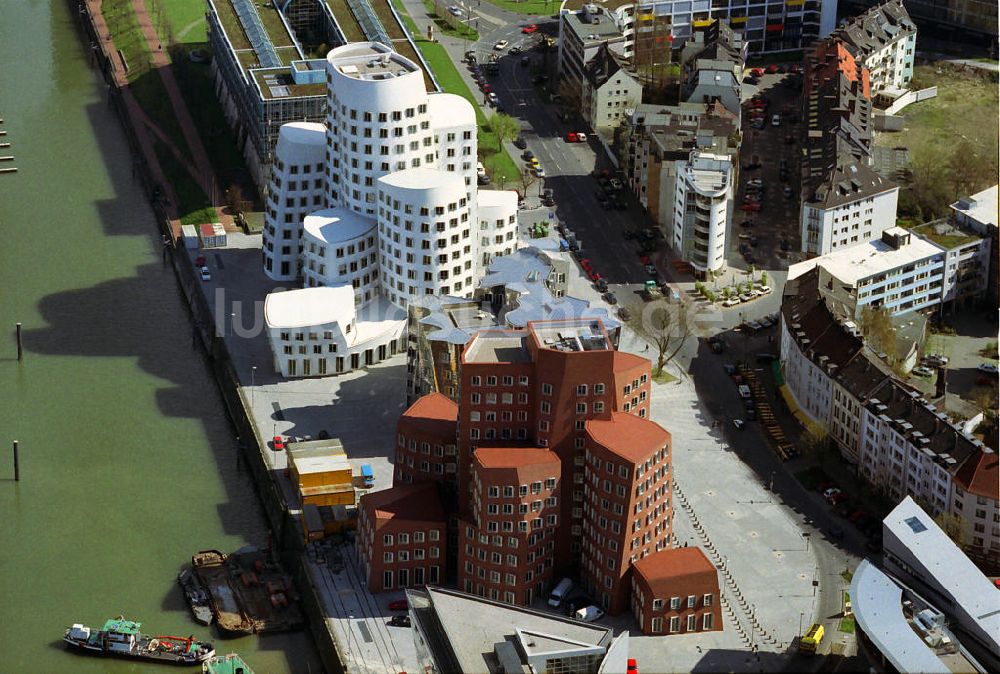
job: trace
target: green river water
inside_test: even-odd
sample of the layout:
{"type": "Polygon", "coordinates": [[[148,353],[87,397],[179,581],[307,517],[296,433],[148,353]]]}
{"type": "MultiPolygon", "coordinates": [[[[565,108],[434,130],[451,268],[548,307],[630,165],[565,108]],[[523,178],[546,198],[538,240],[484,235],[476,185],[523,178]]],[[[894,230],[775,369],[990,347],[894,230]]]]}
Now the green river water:
{"type": "Polygon", "coordinates": [[[64,628],[75,621],[93,625],[120,614],[142,621],[152,633],[210,637],[220,653],[240,651],[258,674],[322,671],[311,640],[305,633],[225,640],[192,620],[175,580],[179,568],[200,548],[230,551],[248,543],[266,543],[266,524],[247,469],[237,466],[236,447],[213,381],[199,351],[191,350],[191,326],[170,268],[161,263],[159,239],[151,212],[131,174],[129,150],[100,79],[90,68],[66,0],[1,0],[0,10],[0,128],[12,146],[0,152],[16,156],[17,174],[0,174],[0,485],[0,673],[169,671],[159,664],[97,658],[65,651],[61,639],[64,628]],[[21,445],[21,482],[14,483],[11,443],[16,438],[21,445]],[[14,322],[24,324],[25,361],[17,363],[14,322]]]}

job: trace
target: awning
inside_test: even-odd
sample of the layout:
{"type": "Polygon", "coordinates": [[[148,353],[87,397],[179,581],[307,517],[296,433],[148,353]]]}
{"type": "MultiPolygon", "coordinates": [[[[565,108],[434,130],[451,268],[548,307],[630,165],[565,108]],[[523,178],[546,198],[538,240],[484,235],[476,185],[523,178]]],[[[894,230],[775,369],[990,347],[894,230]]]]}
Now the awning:
{"type": "Polygon", "coordinates": [[[823,435],[825,431],[821,424],[814,421],[800,408],[791,392],[786,385],[781,385],[779,389],[789,409],[800,424],[809,432],[819,437],[823,435]]]}

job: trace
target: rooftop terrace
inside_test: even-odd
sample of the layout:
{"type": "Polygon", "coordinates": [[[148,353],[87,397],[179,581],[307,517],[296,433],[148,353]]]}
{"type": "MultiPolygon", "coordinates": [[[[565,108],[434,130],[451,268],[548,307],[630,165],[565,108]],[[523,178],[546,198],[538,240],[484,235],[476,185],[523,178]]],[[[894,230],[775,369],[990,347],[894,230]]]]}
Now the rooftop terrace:
{"type": "Polygon", "coordinates": [[[529,322],[529,327],[541,347],[561,351],[571,352],[609,350],[613,348],[601,322],[597,320],[584,318],[564,321],[529,322]]]}
{"type": "Polygon", "coordinates": [[[467,363],[515,363],[530,362],[531,357],[526,345],[527,334],[523,331],[515,330],[493,330],[479,332],[468,345],[463,355],[463,361],[467,363]]]}
{"type": "Polygon", "coordinates": [[[403,58],[388,47],[377,43],[365,42],[338,48],[336,55],[330,58],[330,62],[336,70],[345,76],[355,79],[372,81],[387,79],[403,75],[419,70],[419,66],[403,58]]]}

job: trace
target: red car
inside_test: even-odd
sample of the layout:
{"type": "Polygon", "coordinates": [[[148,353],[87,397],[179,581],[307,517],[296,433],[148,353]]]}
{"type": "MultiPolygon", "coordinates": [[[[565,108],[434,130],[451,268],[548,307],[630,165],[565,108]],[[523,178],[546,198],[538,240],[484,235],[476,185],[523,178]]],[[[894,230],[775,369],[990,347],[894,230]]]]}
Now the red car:
{"type": "Polygon", "coordinates": [[[592,266],[590,260],[586,258],[582,258],[579,263],[581,267],[585,270],[591,270],[592,266]]]}
{"type": "Polygon", "coordinates": [[[274,436],[272,441],[273,451],[281,451],[285,449],[285,445],[284,440],[282,436],[274,436]]]}
{"type": "Polygon", "coordinates": [[[775,64],[771,64],[767,66],[766,71],[769,74],[774,74],[778,72],[779,70],[778,66],[775,64]]]}
{"type": "Polygon", "coordinates": [[[642,255],[639,259],[641,265],[645,266],[651,264],[651,262],[650,258],[646,255],[642,255]]]}
{"type": "Polygon", "coordinates": [[[573,143],[577,142],[578,140],[577,134],[573,132],[568,132],[565,137],[566,141],[566,142],[573,143]]]}
{"type": "Polygon", "coordinates": [[[760,203],[750,202],[746,202],[741,205],[741,210],[749,212],[756,212],[760,211],[761,207],[760,203]]]}
{"type": "Polygon", "coordinates": [[[836,492],[827,499],[831,506],[835,506],[848,499],[848,496],[842,492],[836,492]]]}
{"type": "MultiPolygon", "coordinates": [[[[627,661],[627,674],[639,674],[639,671],[637,665],[636,659],[630,657],[627,661]]],[[[1000,587],[1000,585],[997,586],[1000,587]]]]}
{"type": "Polygon", "coordinates": [[[489,83],[484,81],[481,86],[481,89],[483,93],[488,94],[492,92],[492,88],[490,84],[489,83]]]}
{"type": "Polygon", "coordinates": [[[408,601],[405,599],[401,599],[389,603],[388,606],[389,610],[396,611],[401,611],[408,610],[408,601]]]}
{"type": "Polygon", "coordinates": [[[200,255],[196,258],[194,263],[196,267],[201,267],[206,265],[206,260],[204,256],[200,255]]]}
{"type": "Polygon", "coordinates": [[[753,68],[751,71],[751,75],[755,77],[760,77],[764,74],[764,70],[765,69],[757,67],[759,68],[753,68]]]}
{"type": "Polygon", "coordinates": [[[538,24],[529,24],[522,29],[522,33],[526,34],[530,34],[534,33],[538,31],[538,24]]]}
{"type": "Polygon", "coordinates": [[[591,281],[596,283],[602,279],[601,275],[595,271],[591,270],[587,273],[591,281]]]}

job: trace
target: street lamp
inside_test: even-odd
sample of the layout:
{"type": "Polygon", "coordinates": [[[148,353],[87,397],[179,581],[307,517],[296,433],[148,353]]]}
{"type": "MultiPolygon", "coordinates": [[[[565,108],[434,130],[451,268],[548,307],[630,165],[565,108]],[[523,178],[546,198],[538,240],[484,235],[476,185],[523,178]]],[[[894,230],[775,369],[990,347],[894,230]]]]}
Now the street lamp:
{"type": "Polygon", "coordinates": [[[235,312],[231,312],[230,314],[231,320],[231,336],[235,336],[235,324],[236,316],[235,312]]]}
{"type": "Polygon", "coordinates": [[[251,411],[253,410],[254,404],[254,386],[255,378],[256,366],[252,366],[251,369],[251,411]]]}
{"type": "Polygon", "coordinates": [[[802,637],[802,625],[804,614],[804,612],[800,612],[799,627],[798,634],[800,641],[802,637]]]}

